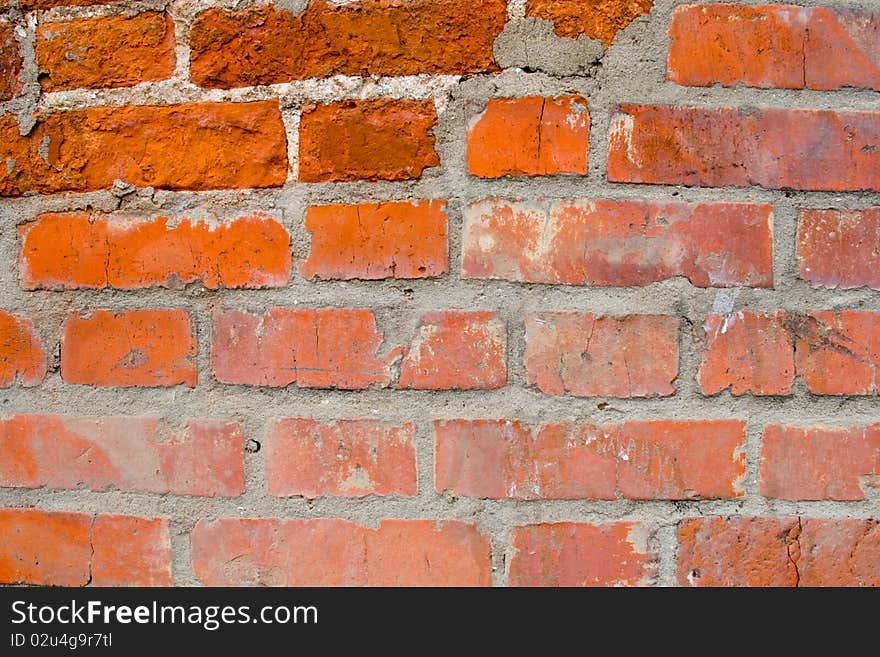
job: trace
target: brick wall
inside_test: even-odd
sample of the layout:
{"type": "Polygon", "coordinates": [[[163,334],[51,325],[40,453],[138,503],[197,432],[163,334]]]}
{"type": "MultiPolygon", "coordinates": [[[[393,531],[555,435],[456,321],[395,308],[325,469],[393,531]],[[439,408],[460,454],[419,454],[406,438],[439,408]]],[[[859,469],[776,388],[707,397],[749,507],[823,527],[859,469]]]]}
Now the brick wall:
{"type": "Polygon", "coordinates": [[[300,0],[280,5],[216,1],[6,0],[0,7],[0,562],[0,583],[61,585],[880,585],[880,110],[880,8],[873,2],[807,2],[807,6],[556,0],[300,0]]]}

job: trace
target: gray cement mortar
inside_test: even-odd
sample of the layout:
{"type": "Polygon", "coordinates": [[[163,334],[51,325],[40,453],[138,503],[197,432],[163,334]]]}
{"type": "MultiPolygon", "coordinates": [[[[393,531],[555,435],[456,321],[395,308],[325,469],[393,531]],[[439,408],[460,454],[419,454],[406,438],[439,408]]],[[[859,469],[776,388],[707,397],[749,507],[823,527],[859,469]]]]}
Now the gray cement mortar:
{"type": "MultiPolygon", "coordinates": [[[[240,8],[249,2],[192,0],[146,1],[96,7],[62,8],[24,15],[13,5],[0,18],[16,23],[25,58],[24,93],[0,107],[18,116],[23,134],[31,128],[31,111],[87,106],[280,99],[288,134],[292,173],[280,189],[192,193],[142,189],[127,194],[106,192],[0,199],[0,260],[11,265],[0,269],[0,307],[32,319],[49,356],[50,371],[41,387],[0,389],[0,417],[18,413],[57,413],[77,416],[158,415],[174,426],[183,418],[222,417],[240,421],[247,437],[262,442],[270,422],[291,415],[325,419],[363,417],[415,422],[419,484],[417,497],[278,499],[266,494],[263,451],[245,454],[247,492],[235,500],[116,492],[0,489],[0,506],[167,516],[171,519],[174,575],[180,585],[199,585],[190,562],[188,533],[197,520],[225,517],[346,518],[373,527],[383,518],[433,518],[472,521],[492,540],[493,584],[504,585],[512,553],[510,537],[513,526],[532,522],[638,520],[655,532],[648,547],[659,555],[658,585],[675,584],[676,526],[682,517],[714,514],[878,518],[880,489],[866,486],[864,502],[792,502],[762,498],[756,485],[761,428],[772,423],[850,427],[880,421],[878,397],[815,397],[798,381],[791,397],[702,396],[695,381],[703,316],[713,310],[880,309],[880,293],[869,290],[815,290],[798,278],[794,248],[798,208],[861,208],[880,205],[880,193],[836,193],[617,184],[605,180],[606,142],[611,111],[620,102],[673,104],[704,107],[772,107],[878,111],[880,94],[866,90],[818,91],[680,87],[664,80],[670,16],[678,2],[663,0],[621,32],[607,51],[588,39],[559,39],[547,22],[524,18],[523,0],[510,0],[508,26],[495,43],[495,57],[506,69],[494,75],[381,78],[334,78],[235,90],[202,90],[187,82],[189,52],[185,42],[193,16],[209,6],[240,8]],[[229,218],[259,209],[280,218],[291,234],[294,265],[309,252],[309,235],[302,225],[305,208],[312,204],[412,198],[441,198],[449,204],[450,274],[430,280],[309,282],[295,273],[285,289],[209,291],[198,285],[135,291],[23,291],[19,283],[17,226],[42,212],[80,209],[229,218]],[[774,289],[699,289],[680,278],[637,288],[550,286],[460,278],[462,208],[472,201],[495,197],[518,199],[610,198],[692,202],[709,201],[764,202],[774,205],[774,289]],[[745,496],[731,501],[499,501],[453,498],[434,491],[432,420],[447,418],[505,418],[537,423],[567,419],[595,423],[640,419],[740,418],[747,420],[745,496]],[[386,340],[381,352],[414,339],[420,315],[430,310],[452,308],[496,310],[507,323],[509,386],[498,391],[434,391],[269,389],[221,385],[210,378],[211,312],[222,307],[260,311],[271,305],[313,307],[370,307],[386,340]],[[589,312],[605,314],[666,313],[682,317],[677,395],[662,399],[553,398],[527,385],[523,367],[525,313],[544,310],[589,312]],[[432,98],[440,116],[435,133],[441,164],[416,181],[307,184],[296,182],[297,124],[303,103],[374,97],[432,98]],[[195,389],[99,389],[63,383],[58,372],[62,320],[70,313],[87,313],[98,309],[181,308],[190,312],[198,339],[199,384],[195,389]],[[176,73],[172,80],[113,90],[80,90],[39,95],[33,49],[35,22],[165,8],[174,18],[178,40],[176,73]],[[588,101],[591,123],[588,175],[489,180],[470,178],[465,165],[465,129],[491,97],[580,93],[588,101]]],[[[807,2],[799,5],[880,8],[880,2],[807,2]]],[[[305,5],[299,0],[284,3],[296,12],[305,5]]]]}

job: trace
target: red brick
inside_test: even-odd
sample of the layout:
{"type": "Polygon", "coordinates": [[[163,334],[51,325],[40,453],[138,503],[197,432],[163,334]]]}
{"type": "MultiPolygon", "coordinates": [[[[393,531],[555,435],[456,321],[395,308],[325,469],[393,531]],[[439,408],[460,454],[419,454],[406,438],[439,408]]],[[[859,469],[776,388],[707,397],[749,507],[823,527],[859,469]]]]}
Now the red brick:
{"type": "Polygon", "coordinates": [[[271,424],[266,444],[266,476],[269,494],[276,496],[304,496],[311,499],[325,495],[348,497],[362,497],[372,494],[383,496],[391,495],[414,496],[417,492],[416,460],[413,438],[415,427],[411,422],[400,425],[369,419],[341,420],[326,423],[304,418],[286,418],[271,424]]]}
{"type": "Polygon", "coordinates": [[[880,522],[875,520],[810,518],[802,520],[802,530],[800,535],[799,586],[810,587],[880,587],[880,522]]]}
{"type": "Polygon", "coordinates": [[[311,105],[303,107],[300,121],[299,144],[299,180],[306,182],[323,182],[365,180],[407,180],[420,178],[425,168],[438,166],[440,162],[434,147],[434,137],[430,132],[437,123],[437,113],[432,101],[398,100],[380,99],[376,100],[346,101],[329,105],[311,105]]]}
{"type": "Polygon", "coordinates": [[[435,311],[422,316],[419,331],[402,362],[398,389],[448,390],[493,389],[503,387],[507,381],[506,360],[506,325],[495,312],[477,311],[435,311]]]}
{"type": "Polygon", "coordinates": [[[33,324],[28,320],[0,310],[0,388],[10,387],[17,379],[23,387],[37,386],[43,379],[47,368],[46,354],[39,340],[35,334],[33,324]]]}
{"type": "Polygon", "coordinates": [[[775,425],[767,426],[762,435],[759,493],[764,496],[791,500],[864,500],[864,485],[880,485],[880,423],[865,427],[853,427],[845,429],[803,428],[775,425]]]}
{"type": "Polygon", "coordinates": [[[489,200],[471,204],[464,211],[462,275],[466,278],[495,278],[526,282],[581,285],[623,286],[644,285],[682,275],[699,287],[773,287],[772,206],[761,204],[710,203],[697,204],[661,203],[621,200],[583,200],[514,202],[503,200],[489,200]]]}
{"type": "Polygon", "coordinates": [[[0,101],[8,101],[21,91],[22,83],[19,77],[23,64],[18,43],[15,37],[13,24],[0,20],[0,101]]]}
{"type": "Polygon", "coordinates": [[[722,108],[718,109],[624,104],[613,112],[609,135],[608,180],[615,182],[624,182],[705,186],[756,186],[772,189],[792,189],[812,191],[879,191],[880,184],[880,113],[764,108],[722,108]]]}
{"type": "Polygon", "coordinates": [[[737,420],[687,421],[631,421],[618,425],[599,426],[566,422],[544,424],[531,429],[518,421],[498,420],[448,420],[435,422],[435,484],[437,491],[459,496],[495,499],[614,499],[618,496],[633,499],[700,499],[740,497],[743,493],[739,484],[745,473],[745,423],[737,420]]]}
{"type": "Polygon", "coordinates": [[[832,210],[805,210],[800,212],[798,233],[797,250],[800,277],[815,287],[850,289],[864,286],[880,291],[880,252],[876,246],[880,241],[880,208],[876,207],[860,211],[832,210]]]}
{"type": "Polygon", "coordinates": [[[796,361],[797,374],[803,378],[811,392],[818,395],[869,395],[877,392],[876,374],[880,368],[880,312],[843,310],[837,311],[813,312],[791,318],[788,323],[795,337],[796,361]]]}
{"type": "Polygon", "coordinates": [[[508,585],[533,587],[636,586],[651,585],[657,572],[655,555],[648,553],[649,532],[642,524],[628,522],[617,522],[598,525],[579,523],[563,523],[516,526],[513,532],[513,550],[508,585]]]}
{"type": "Polygon", "coordinates": [[[192,533],[192,558],[196,576],[207,586],[233,585],[306,586],[488,586],[492,577],[488,539],[480,534],[474,524],[455,521],[411,520],[383,520],[376,530],[343,520],[324,518],[309,520],[251,519],[228,518],[210,522],[200,521],[192,533]]]}
{"type": "Polygon", "coordinates": [[[82,88],[126,87],[145,82],[168,79],[173,75],[176,61],[174,23],[166,13],[145,12],[131,16],[123,15],[41,23],[37,28],[35,47],[36,60],[42,89],[48,91],[82,88]]]}
{"type": "Polygon", "coordinates": [[[676,8],[670,29],[671,43],[667,64],[669,79],[685,85],[700,86],[744,84],[751,87],[832,90],[848,86],[880,90],[880,47],[876,38],[880,27],[880,16],[867,10],[772,5],[756,7],[736,5],[692,5],[676,8]]]}
{"type": "Polygon", "coordinates": [[[680,585],[710,586],[880,586],[880,523],[874,520],[802,518],[715,517],[688,519],[679,526],[678,577],[680,585]]]}
{"type": "Polygon", "coordinates": [[[71,418],[55,415],[16,415],[0,420],[0,486],[10,487],[76,489],[82,485],[96,491],[114,489],[147,493],[234,497],[244,492],[243,450],[244,439],[237,423],[218,420],[192,420],[180,431],[163,427],[159,419],[139,417],[71,418]]]}
{"type": "Polygon", "coordinates": [[[586,101],[580,96],[534,97],[507,99],[490,99],[484,112],[472,121],[467,134],[467,154],[468,170],[472,175],[485,178],[495,178],[505,176],[537,176],[555,174],[586,174],[590,121],[586,101]]]}
{"type": "Polygon", "coordinates": [[[506,22],[506,6],[504,0],[409,0],[404,4],[391,0],[363,0],[339,6],[322,0],[312,0],[298,16],[273,5],[249,7],[236,12],[213,8],[198,14],[191,29],[191,77],[198,86],[226,88],[269,84],[337,75],[359,76],[382,75],[450,74],[457,75],[498,70],[493,57],[493,43],[506,22]]]}
{"type": "Polygon", "coordinates": [[[259,386],[284,387],[294,382],[301,388],[363,389],[375,384],[386,387],[391,383],[392,367],[403,351],[397,346],[382,358],[377,355],[383,336],[378,332],[372,311],[364,309],[343,309],[271,308],[261,315],[235,310],[215,312],[211,360],[214,376],[219,382],[259,386]]]}
{"type": "Polygon", "coordinates": [[[684,519],[679,526],[677,567],[678,583],[682,586],[739,586],[766,587],[797,586],[798,572],[800,521],[796,518],[737,517],[713,517],[684,519]]]}
{"type": "Polygon", "coordinates": [[[312,206],[306,210],[305,227],[312,235],[309,258],[300,264],[300,273],[307,279],[341,280],[360,279],[366,280],[422,278],[438,276],[448,272],[446,205],[444,201],[422,201],[413,202],[406,201],[349,205],[340,204],[312,206]]]}
{"type": "Polygon", "coordinates": [[[145,587],[174,585],[171,569],[172,554],[167,520],[163,518],[143,518],[120,515],[101,514],[96,517],[92,529],[93,552],[91,570],[93,586],[130,586],[145,587]]]}
{"type": "Polygon", "coordinates": [[[232,188],[275,187],[285,183],[288,168],[286,135],[277,99],[247,103],[200,103],[165,106],[94,107],[59,111],[41,116],[27,137],[21,137],[15,115],[0,116],[0,160],[8,164],[0,168],[0,196],[19,196],[28,192],[51,193],[108,189],[118,178],[135,186],[180,190],[202,190],[232,188]]]}
{"type": "Polygon", "coordinates": [[[4,536],[0,544],[0,584],[52,585],[59,586],[83,586],[89,581],[91,552],[90,540],[91,516],[73,513],[44,512],[34,509],[0,509],[0,535],[4,536]]]}
{"type": "Polygon", "coordinates": [[[19,0],[19,6],[24,10],[45,10],[57,7],[72,6],[89,6],[101,4],[110,4],[114,0],[19,0]]]}
{"type": "Polygon", "coordinates": [[[712,395],[728,389],[736,396],[749,392],[758,395],[789,395],[795,372],[793,339],[787,325],[788,315],[781,311],[759,315],[745,310],[727,315],[713,314],[707,316],[705,323],[706,343],[699,368],[698,378],[703,394],[712,395]]]}
{"type": "Polygon", "coordinates": [[[236,288],[284,287],[289,280],[291,263],[288,232],[276,219],[259,212],[218,223],[194,220],[184,217],[139,217],[120,214],[102,215],[83,212],[41,214],[35,221],[18,226],[22,244],[19,267],[22,284],[25,289],[70,289],[95,288],[136,289],[157,286],[174,287],[197,282],[209,289],[236,288]]]}
{"type": "Polygon", "coordinates": [[[526,349],[524,359],[528,383],[536,386],[544,393],[555,395],[628,397],[654,397],[675,395],[674,383],[678,375],[678,339],[679,323],[677,318],[659,315],[631,315],[623,317],[605,317],[592,314],[547,312],[526,315],[526,349]]]}
{"type": "Polygon", "coordinates": [[[601,42],[606,48],[611,44],[617,32],[623,29],[641,15],[649,13],[653,4],[653,0],[604,0],[585,3],[581,0],[526,0],[526,16],[549,20],[554,23],[556,34],[562,37],[574,38],[583,35],[601,42]]]}
{"type": "Polygon", "coordinates": [[[801,314],[778,311],[759,315],[746,311],[725,315],[708,315],[705,324],[706,339],[698,377],[704,394],[710,395],[729,388],[735,396],[749,391],[757,395],[789,395],[795,375],[802,377],[811,392],[818,395],[870,395],[876,392],[875,376],[880,363],[880,312],[851,310],[810,312],[801,314]]]}
{"type": "Polygon", "coordinates": [[[107,310],[97,310],[88,317],[70,315],[64,325],[64,334],[61,349],[61,375],[64,382],[109,387],[137,387],[187,385],[195,388],[197,376],[195,362],[197,346],[188,314],[181,310],[134,310],[116,314],[107,310]]]}

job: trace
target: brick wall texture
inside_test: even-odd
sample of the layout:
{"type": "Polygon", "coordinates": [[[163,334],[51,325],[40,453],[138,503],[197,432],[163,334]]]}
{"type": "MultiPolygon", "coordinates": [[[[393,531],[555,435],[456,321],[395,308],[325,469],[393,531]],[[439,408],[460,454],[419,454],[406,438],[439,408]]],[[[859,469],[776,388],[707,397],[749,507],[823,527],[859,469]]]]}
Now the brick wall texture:
{"type": "Polygon", "coordinates": [[[259,0],[9,0],[0,5],[0,585],[879,586],[880,571],[880,1],[806,0],[800,5],[687,4],[674,0],[296,0],[275,4],[259,0]]]}

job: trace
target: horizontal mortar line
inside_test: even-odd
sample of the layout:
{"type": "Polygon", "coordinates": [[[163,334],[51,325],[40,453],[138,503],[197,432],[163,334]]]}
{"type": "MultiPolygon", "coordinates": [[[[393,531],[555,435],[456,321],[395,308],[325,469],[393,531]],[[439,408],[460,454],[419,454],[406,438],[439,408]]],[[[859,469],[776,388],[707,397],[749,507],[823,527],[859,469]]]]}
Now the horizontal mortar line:
{"type": "Polygon", "coordinates": [[[877,515],[876,500],[848,501],[788,501],[752,496],[730,500],[682,501],[660,500],[484,500],[462,497],[449,502],[440,494],[430,493],[412,499],[370,497],[361,499],[319,498],[309,505],[303,498],[275,498],[261,492],[251,491],[239,498],[224,499],[114,492],[69,491],[46,489],[0,489],[0,505],[12,508],[36,507],[48,511],[78,511],[84,513],[119,513],[141,515],[162,515],[177,519],[214,519],[232,517],[256,517],[302,519],[336,517],[372,524],[383,518],[419,519],[426,518],[472,521],[509,525],[514,523],[576,521],[589,522],[623,520],[668,523],[696,515],[748,515],[870,518],[877,515]]]}
{"type": "Polygon", "coordinates": [[[356,415],[379,420],[410,421],[428,425],[435,419],[517,419],[534,423],[566,420],[581,417],[593,422],[612,423],[629,420],[676,420],[741,419],[752,425],[783,423],[810,426],[812,422],[835,427],[880,420],[880,399],[876,397],[814,397],[799,390],[789,397],[755,397],[748,395],[736,398],[727,393],[712,397],[699,397],[687,391],[679,395],[660,399],[618,399],[611,397],[553,397],[530,392],[517,385],[493,391],[448,392],[444,391],[382,391],[346,392],[327,390],[304,390],[244,391],[219,387],[188,392],[150,389],[132,393],[115,389],[40,389],[0,391],[2,416],[31,413],[73,415],[80,417],[99,417],[108,415],[161,417],[186,419],[235,417],[250,418],[263,423],[286,417],[306,416],[329,420],[356,415]],[[609,407],[602,411],[596,405],[605,402],[609,407]]]}

